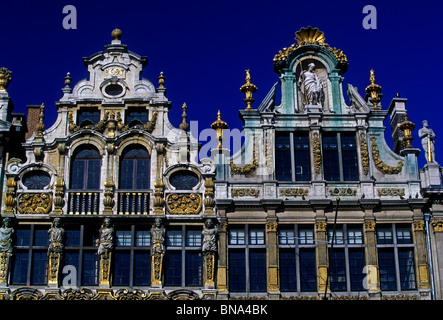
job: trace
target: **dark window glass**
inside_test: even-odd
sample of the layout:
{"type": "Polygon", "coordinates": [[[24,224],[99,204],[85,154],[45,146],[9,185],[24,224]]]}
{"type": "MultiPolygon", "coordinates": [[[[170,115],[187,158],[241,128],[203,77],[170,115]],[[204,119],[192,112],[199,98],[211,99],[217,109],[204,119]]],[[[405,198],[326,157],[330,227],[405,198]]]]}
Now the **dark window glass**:
{"type": "Polygon", "coordinates": [[[229,287],[230,291],[235,292],[242,292],[246,291],[246,271],[245,258],[245,254],[244,250],[230,250],[229,255],[229,287]]]}
{"type": "Polygon", "coordinates": [[[365,266],[364,249],[349,249],[349,263],[350,271],[351,291],[360,291],[364,290],[363,285],[363,281],[366,275],[363,273],[363,269],[365,266]]]}
{"type": "Polygon", "coordinates": [[[295,176],[297,181],[307,181],[311,180],[310,173],[311,175],[310,166],[310,159],[309,142],[309,138],[307,134],[296,133],[294,137],[295,159],[295,176]]]}
{"type": "Polygon", "coordinates": [[[80,278],[80,265],[79,263],[80,255],[79,253],[74,251],[66,250],[66,251],[63,255],[64,266],[71,266],[75,268],[74,270],[69,269],[68,273],[64,273],[64,277],[66,277],[67,284],[71,286],[76,286],[78,285],[78,281],[80,278]],[[71,274],[71,272],[76,272],[76,274],[71,274]],[[75,283],[71,282],[75,280],[75,283]]]}
{"type": "Polygon", "coordinates": [[[197,286],[201,285],[202,273],[202,257],[200,252],[195,252],[189,251],[191,252],[186,252],[186,256],[185,267],[186,268],[185,273],[186,286],[197,286]]]}
{"type": "Polygon", "coordinates": [[[343,173],[345,181],[358,181],[358,170],[357,153],[357,149],[354,135],[349,135],[341,134],[342,159],[343,161],[343,173]]]}
{"type": "Polygon", "coordinates": [[[125,150],[125,151],[122,155],[120,167],[120,189],[149,189],[150,175],[150,157],[147,151],[142,147],[132,147],[125,150]]]}
{"type": "Polygon", "coordinates": [[[278,133],[275,138],[276,144],[275,148],[276,166],[276,174],[277,180],[284,181],[291,181],[292,179],[291,163],[290,144],[290,138],[289,133],[278,133]]]}
{"type": "Polygon", "coordinates": [[[381,290],[386,291],[397,290],[395,264],[394,253],[393,249],[380,249],[379,247],[378,251],[380,280],[380,284],[381,290]]]}
{"type": "Polygon", "coordinates": [[[300,263],[300,279],[301,291],[307,292],[312,291],[317,291],[317,277],[316,264],[315,249],[300,249],[299,253],[300,263]]]}
{"type": "Polygon", "coordinates": [[[415,273],[414,254],[412,248],[398,248],[398,258],[399,264],[400,278],[401,290],[412,290],[416,289],[416,278],[415,273]]]}
{"type": "Polygon", "coordinates": [[[101,160],[100,155],[96,149],[92,147],[85,147],[79,151],[74,154],[73,159],[71,165],[71,189],[99,189],[100,185],[100,174],[101,160]]]}
{"type": "Polygon", "coordinates": [[[377,229],[377,243],[380,244],[391,244],[393,243],[393,239],[392,228],[390,227],[380,227],[378,228],[377,229]]]}
{"type": "Polygon", "coordinates": [[[286,251],[280,250],[280,279],[281,285],[280,287],[282,291],[297,291],[296,284],[296,270],[295,251],[286,251]]]}
{"type": "Polygon", "coordinates": [[[172,286],[181,286],[182,272],[182,256],[181,252],[168,251],[166,254],[165,265],[165,285],[172,286]]]}
{"type": "Polygon", "coordinates": [[[34,232],[34,245],[37,246],[47,246],[49,242],[49,237],[48,230],[46,229],[38,229],[36,228],[34,232]]]}
{"type": "Polygon", "coordinates": [[[331,253],[330,272],[330,285],[332,291],[346,291],[346,276],[345,259],[345,255],[344,250],[340,249],[336,249],[331,253]]]}
{"type": "Polygon", "coordinates": [[[146,109],[136,108],[131,108],[127,110],[125,114],[126,118],[126,122],[125,123],[129,125],[133,124],[138,123],[144,124],[148,122],[148,112],[146,109]]]}
{"type": "Polygon", "coordinates": [[[98,255],[94,252],[86,252],[84,253],[83,254],[82,275],[82,284],[85,285],[97,285],[98,279],[98,255]]]}
{"type": "Polygon", "coordinates": [[[32,271],[31,284],[36,285],[43,285],[47,283],[47,275],[48,261],[47,252],[45,251],[36,251],[38,252],[33,252],[32,257],[32,271]]]}
{"type": "Polygon", "coordinates": [[[65,231],[65,245],[68,246],[79,246],[80,244],[80,230],[78,229],[70,229],[66,228],[65,231]]]}
{"type": "Polygon", "coordinates": [[[122,285],[129,285],[130,271],[130,254],[131,253],[127,252],[116,251],[114,255],[114,259],[113,280],[113,284],[117,286],[122,285]]]}
{"type": "Polygon", "coordinates": [[[16,237],[16,241],[15,245],[18,246],[29,246],[30,244],[31,238],[31,234],[30,229],[17,229],[15,232],[16,237]]]}
{"type": "Polygon", "coordinates": [[[194,173],[190,171],[178,171],[170,175],[169,180],[172,186],[176,188],[176,190],[190,190],[198,184],[199,180],[198,176],[194,173]]]}
{"type": "Polygon", "coordinates": [[[91,108],[93,109],[80,109],[77,114],[77,124],[82,127],[87,124],[95,124],[99,122],[100,120],[100,111],[97,109],[91,108]]]}
{"type": "Polygon", "coordinates": [[[117,84],[110,84],[105,87],[105,91],[108,95],[115,96],[116,96],[122,93],[123,91],[123,87],[121,85],[117,84]]]}
{"type": "Polygon", "coordinates": [[[12,284],[17,285],[26,285],[27,283],[27,275],[29,256],[28,252],[20,251],[15,251],[12,257],[13,259],[11,280],[12,284]]]}
{"type": "Polygon", "coordinates": [[[411,228],[409,227],[404,227],[398,226],[396,229],[397,239],[397,243],[400,244],[411,244],[412,242],[412,237],[411,228]]]}
{"type": "Polygon", "coordinates": [[[257,292],[266,291],[266,256],[265,251],[251,250],[249,259],[250,269],[250,292],[257,292]]]}
{"type": "Polygon", "coordinates": [[[151,257],[149,253],[135,253],[134,256],[134,285],[150,285],[151,262],[151,257]]]}
{"type": "Polygon", "coordinates": [[[338,151],[337,136],[329,136],[325,135],[323,138],[323,150],[324,170],[324,174],[325,180],[330,181],[340,181],[339,160],[338,151]]]}
{"type": "Polygon", "coordinates": [[[42,189],[50,184],[50,175],[44,171],[36,170],[37,171],[32,171],[25,174],[23,177],[22,181],[23,185],[29,189],[35,190],[42,189]]]}

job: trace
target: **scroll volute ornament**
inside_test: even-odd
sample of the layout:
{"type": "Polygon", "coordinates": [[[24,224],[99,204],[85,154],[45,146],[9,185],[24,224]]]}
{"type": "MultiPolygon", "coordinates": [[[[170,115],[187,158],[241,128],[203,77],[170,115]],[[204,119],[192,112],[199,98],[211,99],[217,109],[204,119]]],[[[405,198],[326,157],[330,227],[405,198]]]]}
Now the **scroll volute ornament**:
{"type": "Polygon", "coordinates": [[[16,204],[16,188],[17,184],[14,177],[10,177],[7,181],[6,186],[6,194],[5,203],[6,207],[4,213],[11,214],[15,213],[14,212],[14,208],[16,204]]]}

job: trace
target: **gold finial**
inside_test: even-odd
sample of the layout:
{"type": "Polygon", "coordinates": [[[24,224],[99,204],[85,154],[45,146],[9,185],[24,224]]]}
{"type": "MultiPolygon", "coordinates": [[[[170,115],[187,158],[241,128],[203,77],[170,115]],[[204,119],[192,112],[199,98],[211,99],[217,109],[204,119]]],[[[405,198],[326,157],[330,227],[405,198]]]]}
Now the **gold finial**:
{"type": "Polygon", "coordinates": [[[159,89],[164,89],[165,77],[163,72],[160,72],[160,74],[158,78],[159,89]]]}
{"type": "Polygon", "coordinates": [[[415,125],[413,122],[409,121],[408,116],[409,115],[405,114],[405,117],[403,122],[398,125],[398,128],[404,132],[404,138],[403,136],[404,144],[404,148],[408,148],[409,149],[414,147],[411,145],[411,141],[414,139],[411,134],[411,132],[414,128],[415,130],[415,125]]]}
{"type": "Polygon", "coordinates": [[[217,138],[218,140],[218,144],[217,148],[219,149],[223,148],[222,144],[223,138],[223,130],[228,128],[228,126],[226,122],[221,119],[221,113],[219,109],[217,115],[217,119],[216,121],[212,123],[211,128],[216,131],[217,138]]]}
{"type": "Polygon", "coordinates": [[[119,29],[118,28],[114,29],[111,33],[111,37],[114,39],[112,40],[121,40],[122,36],[122,31],[119,29]]]}
{"type": "Polygon", "coordinates": [[[370,85],[366,87],[365,92],[371,96],[370,101],[373,105],[373,109],[376,110],[381,110],[380,106],[378,106],[378,103],[380,103],[381,99],[379,96],[382,90],[382,87],[375,82],[375,74],[373,69],[371,69],[370,72],[370,85]]]}
{"type": "Polygon", "coordinates": [[[299,47],[300,46],[311,44],[320,45],[325,45],[325,38],[324,33],[317,28],[313,28],[310,26],[306,27],[308,28],[301,28],[300,30],[296,32],[296,36],[295,38],[299,47]]]}
{"type": "Polygon", "coordinates": [[[185,102],[182,107],[183,111],[182,116],[182,122],[179,127],[180,127],[181,130],[186,131],[188,130],[189,126],[187,122],[186,121],[187,116],[186,109],[187,111],[187,106],[185,102]]]}
{"type": "Polygon", "coordinates": [[[39,142],[43,142],[43,131],[45,130],[45,126],[43,121],[44,117],[44,109],[45,107],[43,103],[42,103],[40,107],[39,122],[36,127],[35,141],[39,142]]]}
{"type": "Polygon", "coordinates": [[[246,72],[246,77],[245,79],[246,83],[240,87],[240,91],[245,94],[246,98],[242,100],[247,104],[246,110],[253,110],[252,106],[250,105],[256,100],[252,98],[252,94],[256,92],[257,91],[257,87],[253,84],[251,82],[250,70],[248,69],[244,71],[246,72]]]}
{"type": "Polygon", "coordinates": [[[12,72],[6,68],[2,67],[1,69],[0,67],[0,92],[6,92],[9,85],[12,79],[11,74],[12,76],[12,72]]]}

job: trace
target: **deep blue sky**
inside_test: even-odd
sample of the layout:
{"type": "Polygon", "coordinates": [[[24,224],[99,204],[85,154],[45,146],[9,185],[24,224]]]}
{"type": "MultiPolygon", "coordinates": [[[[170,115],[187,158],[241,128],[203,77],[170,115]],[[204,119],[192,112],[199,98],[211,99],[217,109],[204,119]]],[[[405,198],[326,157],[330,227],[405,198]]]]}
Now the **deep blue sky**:
{"type": "MultiPolygon", "coordinates": [[[[128,49],[149,58],[143,76],[157,85],[157,76],[162,70],[166,77],[167,97],[172,101],[171,122],[177,127],[181,120],[181,106],[185,101],[188,106],[188,120],[199,120],[199,130],[206,128],[215,120],[218,108],[222,110],[222,117],[233,128],[241,128],[242,124],[238,117],[238,110],[245,107],[239,87],[244,83],[244,69],[251,69],[252,82],[259,88],[252,106],[256,108],[278,78],[273,71],[273,57],[280,49],[295,43],[294,35],[301,27],[316,26],[325,33],[327,43],[344,51],[350,63],[344,84],[350,83],[359,88],[360,95],[364,96],[364,89],[369,83],[369,69],[374,68],[377,82],[383,87],[382,107],[386,109],[397,92],[403,97],[408,98],[407,107],[410,120],[416,124],[413,146],[422,149],[417,133],[423,119],[427,119],[437,135],[436,147],[437,161],[443,162],[443,150],[442,105],[440,101],[443,47],[443,3],[439,1],[356,0],[344,1],[319,0],[315,1],[282,0],[264,1],[206,1],[194,0],[102,1],[48,0],[42,1],[4,0],[0,3],[2,39],[0,54],[0,65],[13,71],[13,79],[8,90],[13,99],[16,112],[26,112],[26,105],[46,103],[46,127],[52,125],[56,112],[55,103],[61,96],[64,75],[70,71],[74,83],[88,76],[82,58],[103,50],[103,46],[111,41],[110,32],[117,27],[123,30],[122,43],[127,44],[128,49]],[[362,27],[363,7],[370,4],[377,8],[377,30],[366,30],[362,27]],[[77,30],[64,30],[62,23],[65,16],[62,12],[64,5],[75,5],[78,16],[77,30]]],[[[420,168],[425,162],[423,151],[420,155],[420,168]]],[[[386,139],[391,146],[389,133],[386,139]]]]}

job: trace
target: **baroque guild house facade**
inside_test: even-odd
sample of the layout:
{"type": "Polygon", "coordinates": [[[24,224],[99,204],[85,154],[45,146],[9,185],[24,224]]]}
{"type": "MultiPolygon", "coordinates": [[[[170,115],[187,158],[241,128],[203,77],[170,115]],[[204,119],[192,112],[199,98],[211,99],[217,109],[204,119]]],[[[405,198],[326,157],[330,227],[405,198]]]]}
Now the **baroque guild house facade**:
{"type": "Polygon", "coordinates": [[[274,70],[279,79],[256,109],[252,105],[256,89],[248,69],[245,83],[240,89],[245,95],[246,108],[239,113],[244,123],[244,144],[235,154],[223,146],[229,125],[219,115],[211,127],[216,131],[219,143],[208,158],[199,158],[199,145],[189,132],[185,103],[182,107],[182,122],[177,129],[168,121],[172,103],[166,98],[165,77],[160,73],[156,85],[141,75],[148,59],[132,52],[121,42],[122,32],[117,29],[112,32],[112,42],[101,51],[83,60],[90,76],[72,86],[69,73],[65,78],[63,96],[56,104],[58,117],[50,128],[44,125],[45,106],[29,106],[26,127],[23,115],[12,113],[13,106],[7,90],[12,74],[3,67],[0,71],[0,132],[2,139],[2,191],[0,241],[0,296],[4,299],[412,299],[442,299],[443,273],[443,209],[441,201],[441,172],[433,151],[435,135],[425,122],[419,133],[428,164],[419,170],[417,159],[421,151],[410,144],[415,126],[407,117],[406,98],[394,97],[387,109],[381,106],[381,88],[372,69],[364,97],[350,83],[345,89],[349,103],[344,100],[343,79],[348,67],[347,57],[342,51],[327,45],[323,32],[309,26],[296,32],[297,43],[281,50],[274,56],[274,70]],[[391,125],[393,150],[386,143],[383,122],[388,116],[391,125]]]}

